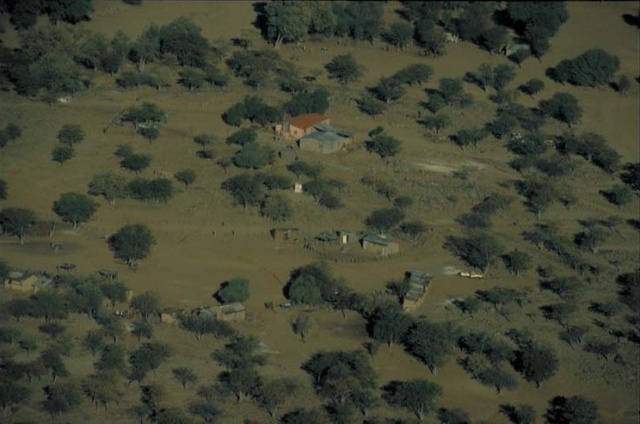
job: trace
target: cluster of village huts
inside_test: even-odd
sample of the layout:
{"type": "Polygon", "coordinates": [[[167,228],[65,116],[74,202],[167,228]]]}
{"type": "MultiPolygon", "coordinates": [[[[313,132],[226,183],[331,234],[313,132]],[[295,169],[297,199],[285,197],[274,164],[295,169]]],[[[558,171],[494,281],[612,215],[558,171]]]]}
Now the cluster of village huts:
{"type": "MultiPolygon", "coordinates": [[[[237,302],[218,306],[202,307],[189,310],[175,310],[163,312],[160,315],[161,322],[167,324],[177,324],[180,316],[196,315],[200,316],[213,318],[224,321],[244,321],[246,318],[246,310],[243,304],[237,302]]],[[[3,282],[4,289],[31,295],[36,294],[42,290],[54,287],[54,281],[47,273],[30,271],[19,271],[11,271],[3,282]]],[[[106,278],[117,279],[117,272],[106,270],[101,270],[96,273],[106,278]]],[[[137,318],[128,309],[112,311],[117,315],[122,317],[137,318]]],[[[127,290],[126,295],[125,304],[130,304],[134,294],[133,290],[127,290]]],[[[111,303],[105,300],[104,308],[112,308],[111,303]]],[[[58,266],[59,269],[69,269],[68,267],[62,266],[58,266]]]]}

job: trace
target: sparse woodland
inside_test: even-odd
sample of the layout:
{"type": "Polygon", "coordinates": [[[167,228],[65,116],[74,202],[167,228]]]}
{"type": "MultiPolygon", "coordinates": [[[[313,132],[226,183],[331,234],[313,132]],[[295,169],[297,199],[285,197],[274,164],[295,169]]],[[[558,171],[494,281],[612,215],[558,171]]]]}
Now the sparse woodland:
{"type": "Polygon", "coordinates": [[[640,319],[640,207],[638,9],[634,3],[364,1],[174,2],[73,0],[51,2],[0,0],[0,280],[7,281],[0,290],[0,422],[191,423],[371,424],[412,423],[635,423],[638,418],[640,319]],[[356,141],[332,155],[305,151],[272,129],[292,116],[322,113],[356,141]],[[412,293],[411,270],[427,270],[434,279],[415,309],[403,308],[412,293]],[[401,252],[387,257],[365,253],[363,237],[398,242],[401,252]],[[274,228],[301,235],[297,243],[269,234],[274,228]],[[239,322],[229,322],[222,311],[243,313],[239,322]]]}

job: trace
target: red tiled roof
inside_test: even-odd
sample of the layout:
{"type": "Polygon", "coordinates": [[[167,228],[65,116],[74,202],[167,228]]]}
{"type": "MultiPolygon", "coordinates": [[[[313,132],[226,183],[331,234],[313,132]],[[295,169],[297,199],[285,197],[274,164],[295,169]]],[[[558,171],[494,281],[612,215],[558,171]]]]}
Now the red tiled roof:
{"type": "Polygon", "coordinates": [[[310,113],[308,114],[304,114],[293,117],[289,119],[289,124],[297,128],[305,129],[311,127],[329,119],[325,116],[317,113],[310,113]]]}

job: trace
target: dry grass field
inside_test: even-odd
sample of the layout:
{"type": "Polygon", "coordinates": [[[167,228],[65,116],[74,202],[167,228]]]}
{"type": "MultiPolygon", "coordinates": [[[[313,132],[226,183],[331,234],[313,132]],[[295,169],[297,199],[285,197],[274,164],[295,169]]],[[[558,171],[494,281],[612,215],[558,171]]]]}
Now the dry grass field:
{"type": "MultiPolygon", "coordinates": [[[[94,173],[112,170],[123,174],[113,153],[119,144],[130,143],[137,151],[153,155],[152,165],[141,175],[151,177],[154,170],[175,171],[190,167],[198,173],[197,181],[165,204],[146,204],[127,199],[111,205],[102,199],[94,220],[73,230],[56,232],[54,239],[65,244],[65,252],[53,253],[48,247],[49,240],[31,239],[22,247],[9,238],[0,239],[0,255],[14,267],[54,272],[60,262],[76,263],[80,274],[103,268],[117,269],[128,286],[137,292],[156,290],[167,306],[189,308],[216,303],[212,296],[222,282],[238,275],[250,279],[252,296],[246,305],[252,319],[236,326],[243,332],[257,336],[273,351],[262,374],[291,376],[303,382],[304,388],[291,405],[320,405],[320,399],[313,394],[310,379],[299,366],[315,352],[324,349],[357,349],[367,338],[363,319],[353,312],[314,311],[312,333],[304,344],[290,329],[297,310],[265,310],[263,302],[284,303],[282,289],[292,269],[318,259],[300,246],[273,243],[267,230],[273,225],[255,211],[232,206],[231,197],[219,188],[223,180],[242,171],[231,167],[227,174],[213,162],[197,158],[193,136],[203,132],[215,133],[219,141],[212,148],[222,157],[233,151],[223,140],[235,130],[222,122],[221,113],[252,91],[234,77],[228,87],[191,92],[177,85],[158,91],[148,88],[124,90],[116,87],[111,77],[99,76],[93,87],[75,96],[70,104],[49,105],[4,92],[0,94],[0,128],[13,121],[23,127],[23,137],[0,152],[0,176],[9,183],[9,198],[0,205],[32,208],[41,219],[57,219],[50,207],[62,192],[85,192],[94,173]],[[127,223],[146,223],[157,237],[157,245],[135,273],[113,259],[104,238],[127,223]],[[169,120],[152,146],[126,125],[103,129],[119,111],[146,100],[168,111],[169,120]],[[87,134],[73,159],[61,166],[49,159],[58,129],[64,124],[81,124],[87,134]]],[[[463,151],[449,141],[439,141],[416,122],[425,88],[414,88],[376,120],[361,113],[351,99],[382,77],[413,63],[428,63],[436,71],[427,87],[433,87],[441,77],[461,77],[482,63],[508,63],[504,56],[493,56],[468,43],[449,44],[442,58],[429,59],[413,51],[384,51],[381,44],[348,44],[329,41],[309,43],[306,52],[284,45],[280,53],[307,74],[322,67],[335,55],[351,52],[366,68],[362,80],[343,89],[323,73],[317,80],[333,93],[328,113],[333,124],[353,130],[362,141],[369,130],[380,124],[403,143],[401,153],[388,164],[363,149],[326,156],[310,153],[300,156],[324,164],[326,175],[346,181],[345,208],[332,211],[318,207],[310,197],[285,192],[294,205],[295,215],[287,225],[300,227],[307,236],[331,228],[363,229],[363,219],[372,211],[390,204],[358,182],[367,173],[392,182],[400,192],[418,199],[407,215],[430,225],[425,244],[417,248],[404,243],[401,257],[383,262],[330,264],[332,271],[359,292],[383,291],[386,283],[417,267],[435,274],[428,298],[415,313],[435,319],[456,319],[466,327],[501,333],[513,327],[528,328],[558,351],[561,370],[539,389],[518,376],[518,389],[500,394],[470,378],[452,357],[436,376],[399,346],[383,346],[373,362],[381,385],[392,379],[426,378],[444,386],[440,406],[465,408],[474,420],[497,424],[509,422],[498,410],[499,404],[528,402],[542,415],[550,398],[558,394],[582,394],[597,401],[602,423],[638,423],[638,345],[625,344],[626,365],[608,362],[562,343],[558,338],[559,324],[542,318],[532,305],[513,311],[509,321],[488,310],[471,319],[449,305],[449,300],[470,295],[477,289],[497,285],[529,289],[533,300],[552,296],[540,291],[533,269],[517,279],[497,265],[483,282],[444,275],[445,266],[466,266],[441,247],[446,236],[461,232],[455,219],[492,191],[510,192],[498,183],[519,178],[507,163],[513,156],[498,141],[485,141],[477,148],[463,151]],[[453,177],[452,171],[465,169],[469,174],[467,181],[453,177]]],[[[585,110],[577,131],[600,132],[621,155],[623,163],[639,161],[640,119],[639,87],[635,80],[625,97],[610,89],[561,86],[543,76],[546,68],[598,46],[620,58],[620,72],[635,78],[639,75],[639,31],[622,20],[622,14],[635,12],[636,2],[567,3],[571,18],[551,41],[552,49],[540,60],[528,59],[518,71],[514,87],[534,77],[543,78],[547,88],[534,99],[518,98],[528,107],[560,90],[577,96],[585,110]]],[[[136,9],[118,1],[98,1],[87,28],[110,35],[120,29],[134,39],[151,21],[162,25],[179,16],[191,17],[213,43],[243,34],[254,39],[254,46],[267,46],[251,23],[256,18],[250,1],[147,1],[136,9]]],[[[617,180],[578,158],[579,169],[570,182],[578,203],[569,209],[554,204],[544,217],[557,223],[569,235],[579,230],[578,219],[615,216],[625,220],[638,217],[638,198],[618,211],[597,194],[617,180]]],[[[213,381],[220,369],[208,356],[223,343],[206,337],[200,342],[191,334],[170,326],[157,327],[157,339],[171,344],[174,356],[150,380],[161,382],[169,389],[169,404],[182,406],[196,395],[193,388],[183,389],[171,378],[171,367],[185,365],[197,370],[201,382],[213,381]]],[[[555,257],[522,240],[519,233],[533,226],[537,218],[517,202],[494,218],[493,232],[511,249],[516,247],[533,255],[537,264],[552,264],[564,270],[555,257]]],[[[124,412],[138,401],[138,390],[133,383],[124,402],[106,412],[94,410],[90,403],[56,422],[126,423],[135,421],[124,412]]],[[[483,91],[466,83],[476,102],[472,108],[450,112],[453,122],[446,134],[468,126],[481,126],[493,117],[494,106],[483,91]]],[[[622,223],[603,249],[620,252],[630,259],[622,268],[627,272],[637,267],[639,232],[622,223]]],[[[249,418],[268,423],[267,414],[249,402],[224,404],[225,418],[219,422],[234,424],[249,418]]],[[[93,359],[78,347],[68,364],[73,375],[90,372],[93,359]]],[[[73,336],[80,337],[95,324],[83,317],[74,317],[73,336]]],[[[288,97],[271,86],[258,93],[271,105],[288,97]]],[[[375,410],[378,416],[410,418],[408,412],[383,406],[375,410]]],[[[20,414],[39,423],[50,419],[35,407],[20,414]]],[[[614,283],[605,290],[594,289],[588,298],[613,297],[614,283]]],[[[7,46],[16,42],[15,33],[8,31],[3,40],[7,46]]],[[[395,19],[396,2],[388,2],[389,20],[395,19]]],[[[549,123],[549,132],[562,133],[561,124],[549,123]]],[[[285,162],[279,161],[269,167],[284,173],[285,162]]],[[[25,324],[34,333],[39,322],[27,320],[25,324]]],[[[617,272],[612,270],[602,277],[612,282],[617,272]]],[[[267,133],[258,135],[264,144],[272,141],[267,133]]],[[[138,344],[133,337],[125,342],[133,348],[138,344]]],[[[584,312],[584,323],[596,317],[584,312]]]]}

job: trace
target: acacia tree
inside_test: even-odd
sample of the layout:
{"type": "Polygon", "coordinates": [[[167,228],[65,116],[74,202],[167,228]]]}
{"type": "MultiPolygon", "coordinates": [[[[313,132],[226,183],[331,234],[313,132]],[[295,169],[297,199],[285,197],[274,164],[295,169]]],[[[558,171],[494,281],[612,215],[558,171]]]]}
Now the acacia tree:
{"type": "Polygon", "coordinates": [[[184,389],[186,389],[188,384],[192,384],[197,383],[198,377],[190,368],[184,367],[177,367],[172,370],[175,379],[180,382],[184,389]]]}
{"type": "Polygon", "coordinates": [[[52,160],[62,164],[74,157],[75,153],[73,147],[65,145],[61,146],[58,146],[53,149],[51,153],[52,160]]]}
{"type": "Polygon", "coordinates": [[[143,224],[133,224],[124,226],[109,238],[109,245],[114,254],[115,258],[123,260],[127,263],[130,268],[134,268],[138,266],[138,261],[145,259],[149,256],[151,248],[156,242],[150,229],[143,224]]]}
{"type": "Polygon", "coordinates": [[[413,355],[427,365],[431,372],[435,375],[440,367],[444,364],[448,356],[453,353],[454,341],[457,330],[449,323],[436,323],[424,320],[417,323],[408,333],[406,339],[407,350],[413,355]]]}
{"type": "Polygon", "coordinates": [[[449,236],[445,242],[444,247],[452,253],[456,255],[472,266],[481,269],[486,275],[493,259],[504,252],[504,247],[494,238],[490,234],[477,233],[466,237],[459,237],[449,236]]]}
{"type": "Polygon", "coordinates": [[[520,350],[517,352],[515,365],[517,370],[520,371],[527,381],[535,382],[536,386],[540,389],[542,382],[554,376],[558,369],[558,360],[556,354],[551,348],[532,342],[520,343],[520,350]]]}
{"type": "Polygon", "coordinates": [[[534,77],[519,87],[520,90],[526,94],[527,94],[533,98],[536,94],[543,90],[545,86],[543,81],[534,77]]]}
{"type": "Polygon", "coordinates": [[[19,409],[19,404],[26,403],[32,391],[28,388],[10,381],[5,381],[0,384],[0,408],[2,408],[3,416],[4,416],[8,407],[13,413],[19,409]]]}
{"type": "Polygon", "coordinates": [[[121,167],[122,167],[137,174],[141,171],[145,169],[150,165],[152,157],[146,154],[137,154],[133,153],[124,157],[123,157],[120,163],[121,167]]]}
{"type": "Polygon", "coordinates": [[[187,187],[194,182],[195,182],[197,175],[194,170],[188,169],[184,169],[186,170],[179,171],[174,175],[176,179],[184,184],[185,184],[185,188],[189,188],[187,187]]]}
{"type": "Polygon", "coordinates": [[[0,211],[0,226],[5,234],[18,237],[20,244],[24,244],[24,237],[31,226],[37,221],[37,217],[33,211],[25,208],[5,208],[0,211]]]}
{"type": "Polygon", "coordinates": [[[57,140],[61,143],[71,146],[80,142],[85,138],[85,134],[81,126],[79,125],[65,124],[59,131],[57,135],[57,140]]]}
{"type": "Polygon", "coordinates": [[[457,144],[463,151],[466,146],[472,145],[477,148],[477,143],[483,139],[486,135],[484,129],[478,128],[470,128],[468,129],[462,129],[457,132],[452,138],[455,144],[457,144]]]}
{"type": "Polygon", "coordinates": [[[520,272],[521,272],[530,268],[532,259],[530,255],[517,249],[515,249],[504,256],[507,267],[511,272],[517,276],[519,276],[520,272]]]}
{"type": "Polygon", "coordinates": [[[557,120],[566,123],[570,128],[579,121],[582,115],[582,109],[577,98],[569,93],[564,93],[560,92],[553,95],[550,99],[540,101],[539,108],[544,114],[557,120]]]}
{"type": "Polygon", "coordinates": [[[387,232],[401,223],[405,216],[405,213],[401,209],[395,208],[390,208],[388,209],[382,209],[372,212],[365,220],[367,227],[374,229],[383,234],[387,232]]]}
{"type": "Polygon", "coordinates": [[[206,146],[210,145],[211,144],[215,141],[215,137],[212,135],[203,133],[198,135],[193,138],[193,141],[197,144],[201,146],[200,155],[203,156],[206,151],[206,146]]]}
{"type": "Polygon", "coordinates": [[[402,22],[395,22],[390,25],[387,31],[384,35],[387,42],[398,48],[398,50],[403,50],[411,41],[414,31],[410,23],[400,21],[402,22]]]}
{"type": "Polygon", "coordinates": [[[293,211],[291,204],[287,198],[278,194],[267,197],[262,203],[260,213],[264,216],[276,222],[281,222],[291,218],[293,211]]]}
{"type": "Polygon", "coordinates": [[[620,62],[617,56],[611,55],[602,49],[591,49],[572,59],[567,59],[563,60],[550,72],[552,77],[560,82],[568,82],[575,85],[596,87],[594,86],[609,84],[613,79],[619,67],[620,62]]]}
{"type": "Polygon", "coordinates": [[[75,228],[81,223],[88,222],[96,211],[99,205],[89,197],[80,193],[65,193],[60,196],[59,199],[54,202],[52,209],[64,222],[71,222],[75,228]]]}
{"type": "Polygon", "coordinates": [[[395,138],[386,134],[382,133],[376,135],[370,140],[366,142],[365,146],[368,151],[379,155],[381,159],[395,156],[400,150],[401,142],[395,138]]]}
{"type": "Polygon", "coordinates": [[[417,418],[421,421],[429,414],[435,410],[435,399],[443,394],[442,388],[437,384],[424,379],[418,379],[409,381],[392,381],[383,387],[384,392],[383,397],[390,405],[402,407],[407,409],[415,414],[417,418]]]}
{"type": "Polygon", "coordinates": [[[436,114],[436,115],[425,118],[419,122],[426,128],[433,131],[437,134],[443,129],[447,126],[451,124],[451,120],[448,115],[440,114],[436,114]]]}
{"type": "Polygon", "coordinates": [[[296,395],[297,385],[294,381],[286,378],[278,378],[264,381],[256,388],[252,394],[254,401],[268,412],[273,418],[277,414],[278,410],[287,400],[289,398],[296,395]]]}
{"type": "Polygon", "coordinates": [[[88,194],[96,196],[101,195],[111,204],[115,204],[117,198],[118,199],[124,198],[128,195],[127,186],[127,181],[123,176],[110,172],[95,174],[88,186],[88,194]]]}
{"type": "Polygon", "coordinates": [[[141,314],[145,321],[148,321],[151,316],[159,314],[161,310],[160,297],[156,292],[146,291],[133,297],[131,301],[131,308],[137,311],[141,314]]]}
{"type": "Polygon", "coordinates": [[[225,345],[224,349],[214,351],[211,355],[212,359],[222,366],[228,371],[242,369],[252,369],[258,366],[266,365],[267,360],[266,356],[260,352],[260,342],[256,337],[237,335],[232,338],[230,342],[225,345]]]}
{"type": "Polygon", "coordinates": [[[362,349],[353,351],[326,351],[315,354],[303,365],[303,369],[313,377],[316,391],[319,395],[326,398],[335,406],[343,406],[351,402],[363,392],[368,393],[372,392],[375,387],[376,374],[366,353],[362,349]]]}
{"type": "Polygon", "coordinates": [[[372,338],[377,341],[386,343],[389,347],[394,343],[401,341],[406,335],[413,322],[412,318],[395,305],[391,306],[379,307],[374,310],[368,318],[368,329],[372,338]]]}
{"type": "Polygon", "coordinates": [[[221,184],[221,188],[229,192],[233,197],[236,203],[242,205],[245,210],[246,210],[248,206],[255,206],[260,205],[265,196],[263,184],[258,179],[251,175],[247,174],[242,174],[228,179],[221,184]]]}
{"type": "Polygon", "coordinates": [[[331,62],[326,65],[326,68],[332,78],[337,79],[342,85],[359,80],[362,74],[362,68],[351,54],[344,55],[336,56],[331,62]]]}
{"type": "Polygon", "coordinates": [[[415,84],[421,84],[425,83],[429,80],[433,73],[433,68],[426,64],[412,64],[396,72],[392,77],[395,80],[399,83],[404,84],[411,86],[415,84]]]}
{"type": "Polygon", "coordinates": [[[252,142],[245,145],[235,154],[232,160],[235,165],[242,168],[246,168],[259,169],[273,162],[275,158],[275,152],[268,146],[262,146],[256,142],[252,142]]]}

